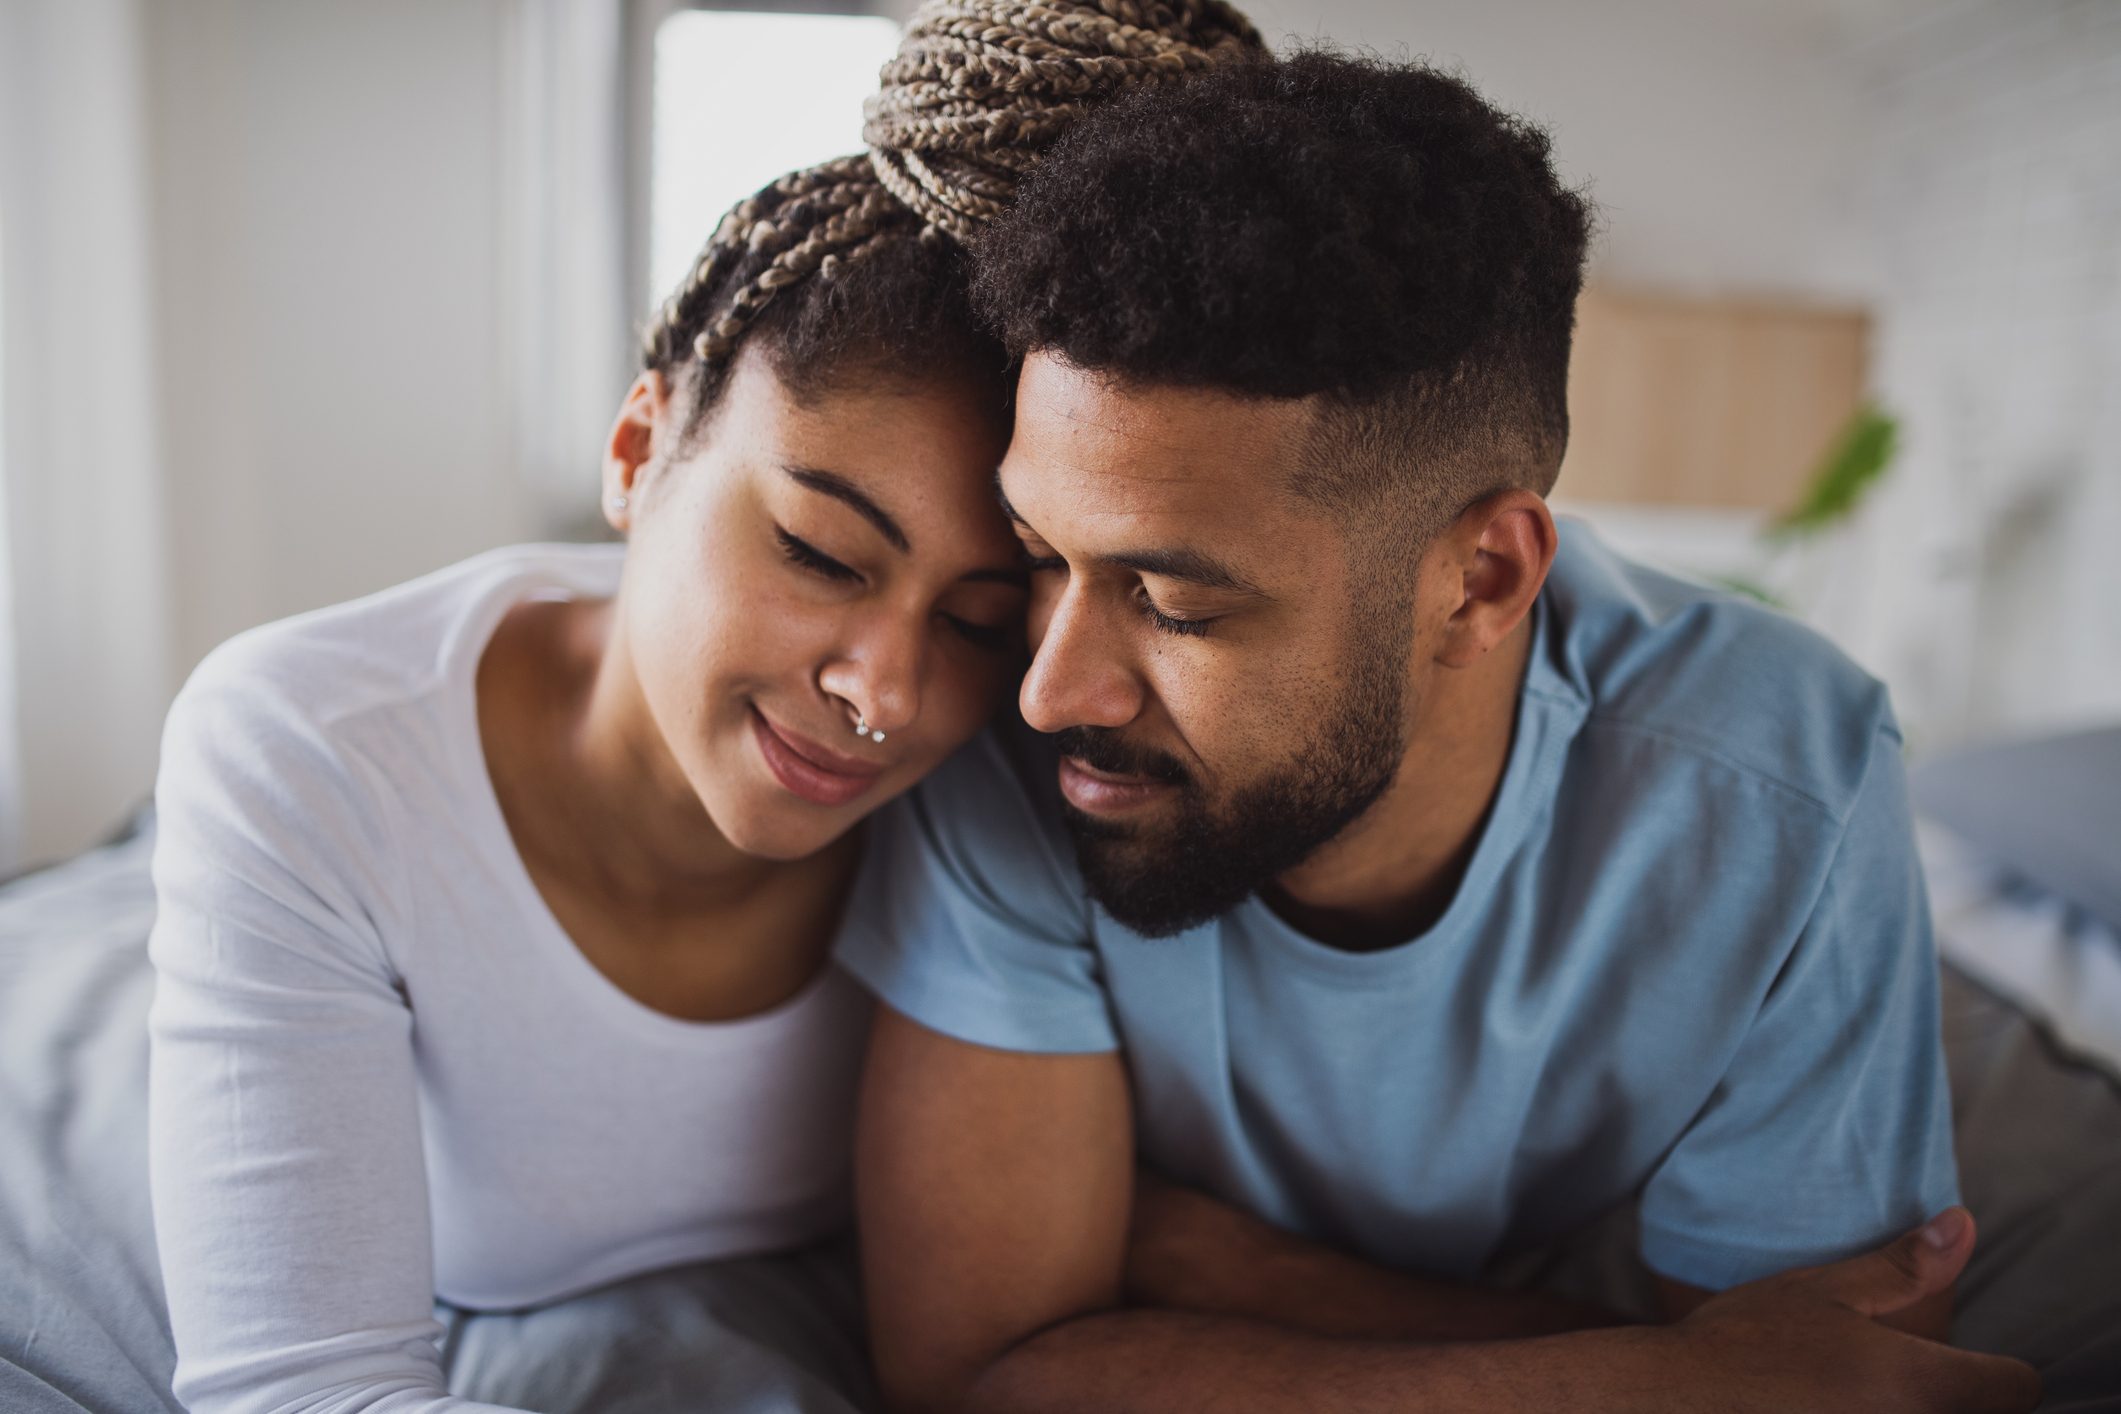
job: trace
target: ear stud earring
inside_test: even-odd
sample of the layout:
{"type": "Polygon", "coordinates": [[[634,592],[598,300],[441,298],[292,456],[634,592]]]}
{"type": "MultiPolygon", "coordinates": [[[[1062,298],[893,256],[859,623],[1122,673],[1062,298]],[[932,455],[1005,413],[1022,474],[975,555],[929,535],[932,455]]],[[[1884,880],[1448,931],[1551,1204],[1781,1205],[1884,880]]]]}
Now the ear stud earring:
{"type": "Polygon", "coordinates": [[[627,497],[623,495],[614,495],[608,499],[608,506],[614,511],[622,511],[626,509],[629,503],[627,497]]]}
{"type": "Polygon", "coordinates": [[[882,743],[886,738],[886,733],[881,730],[876,730],[869,727],[864,716],[858,716],[854,729],[857,735],[867,737],[877,743],[882,743]]]}

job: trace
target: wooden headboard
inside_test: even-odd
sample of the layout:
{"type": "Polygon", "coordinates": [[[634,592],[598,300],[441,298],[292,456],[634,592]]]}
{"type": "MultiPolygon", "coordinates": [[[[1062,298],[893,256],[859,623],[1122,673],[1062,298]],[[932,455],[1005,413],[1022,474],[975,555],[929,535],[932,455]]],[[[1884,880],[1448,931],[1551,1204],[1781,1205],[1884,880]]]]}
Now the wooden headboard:
{"type": "Polygon", "coordinates": [[[1581,296],[1568,393],[1572,424],[1569,447],[1555,492],[1557,500],[1776,511],[1795,504],[1820,459],[1861,402],[1866,385],[1869,321],[1862,311],[1774,303],[1695,299],[1594,289],[1581,296]]]}

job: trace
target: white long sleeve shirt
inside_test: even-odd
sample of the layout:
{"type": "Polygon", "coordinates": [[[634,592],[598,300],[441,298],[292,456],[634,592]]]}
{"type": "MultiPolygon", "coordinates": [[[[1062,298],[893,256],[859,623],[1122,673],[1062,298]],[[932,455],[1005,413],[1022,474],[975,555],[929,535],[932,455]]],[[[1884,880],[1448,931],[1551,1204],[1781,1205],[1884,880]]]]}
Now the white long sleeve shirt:
{"type": "Polygon", "coordinates": [[[860,990],[834,968],[774,1011],[728,1023],[689,1023],[654,1011],[623,993],[580,953],[549,912],[514,848],[484,764],[473,688],[478,660],[504,613],[529,597],[607,597],[618,585],[618,548],[531,546],[492,553],[388,592],[247,633],[219,649],[195,674],[168,717],[158,789],[151,1122],[154,1217],[179,1357],[175,1392],[189,1410],[462,1411],[489,1408],[448,1397],[434,1341],[433,1298],[488,1309],[541,1303],[652,1268],[807,1243],[846,1220],[852,1104],[868,1008],[860,990]]]}

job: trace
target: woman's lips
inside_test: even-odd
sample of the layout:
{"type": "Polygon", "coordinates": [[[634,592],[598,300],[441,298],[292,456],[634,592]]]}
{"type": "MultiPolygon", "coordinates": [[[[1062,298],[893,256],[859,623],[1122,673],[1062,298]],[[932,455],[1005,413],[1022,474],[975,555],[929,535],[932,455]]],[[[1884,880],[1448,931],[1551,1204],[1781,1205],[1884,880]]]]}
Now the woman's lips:
{"type": "Polygon", "coordinates": [[[752,710],[754,734],[765,762],[777,781],[793,794],[816,805],[835,806],[849,803],[870,789],[885,768],[831,750],[804,737],[774,726],[755,705],[752,710]]]}
{"type": "Polygon", "coordinates": [[[1144,776],[1122,776],[1099,771],[1073,757],[1063,757],[1059,766],[1059,784],[1066,799],[1079,810],[1092,815],[1112,815],[1135,809],[1164,798],[1173,787],[1167,782],[1144,776]]]}

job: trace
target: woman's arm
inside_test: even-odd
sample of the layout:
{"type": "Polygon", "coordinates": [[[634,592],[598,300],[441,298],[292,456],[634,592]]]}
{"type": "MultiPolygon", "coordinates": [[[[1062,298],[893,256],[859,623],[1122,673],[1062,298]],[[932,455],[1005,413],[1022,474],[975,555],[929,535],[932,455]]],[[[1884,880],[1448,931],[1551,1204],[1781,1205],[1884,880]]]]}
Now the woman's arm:
{"type": "Polygon", "coordinates": [[[436,1344],[428,1202],[415,1087],[411,1012],[384,954],[375,914],[394,886],[387,845],[363,826],[347,772],[310,738],[245,707],[239,692],[204,694],[194,686],[174,710],[165,737],[155,871],[160,910],[149,948],[159,977],[151,1015],[150,1156],[155,1226],[178,1355],[175,1390],[187,1410],[488,1411],[448,1396],[436,1344]]]}

